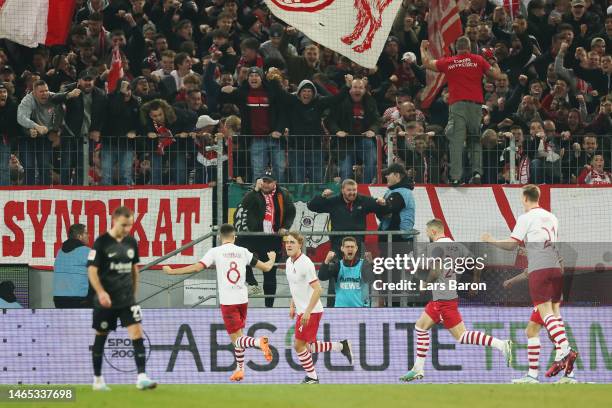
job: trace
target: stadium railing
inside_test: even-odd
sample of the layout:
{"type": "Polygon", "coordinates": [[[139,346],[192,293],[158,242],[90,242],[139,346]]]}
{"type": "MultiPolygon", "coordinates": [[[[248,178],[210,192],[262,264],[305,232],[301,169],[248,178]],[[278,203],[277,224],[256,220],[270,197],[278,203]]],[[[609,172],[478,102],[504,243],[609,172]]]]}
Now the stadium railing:
{"type": "MultiPolygon", "coordinates": [[[[171,292],[171,291],[184,289],[185,281],[189,279],[196,279],[207,270],[205,270],[197,274],[177,277],[164,276],[159,269],[155,267],[161,264],[187,249],[209,239],[213,239],[217,233],[213,231],[196,239],[142,267],[140,272],[153,271],[154,275],[150,277],[145,273],[141,273],[141,283],[146,284],[152,284],[160,288],[160,289],[138,300],[139,304],[144,304],[154,298],[171,292]]],[[[414,238],[418,236],[419,232],[415,229],[410,231],[299,231],[303,236],[357,236],[379,236],[386,237],[386,242],[391,243],[393,235],[408,235],[414,238]]],[[[204,296],[190,307],[195,307],[211,299],[215,299],[215,306],[219,305],[217,302],[216,283],[215,285],[215,295],[204,296]]],[[[259,232],[238,232],[238,237],[250,237],[277,235],[259,232]]],[[[267,297],[289,298],[281,293],[277,296],[257,295],[248,296],[252,299],[263,299],[267,297]]],[[[278,262],[277,276],[281,274],[283,263],[278,262]]],[[[392,300],[392,296],[390,293],[386,295],[390,304],[392,300]]],[[[371,244],[365,243],[366,247],[371,247],[377,243],[371,244]]],[[[386,249],[391,253],[391,245],[387,245],[386,249]]],[[[402,278],[406,279],[406,271],[403,271],[402,278]]],[[[304,246],[303,251],[308,253],[308,248],[304,246]]],[[[320,265],[320,262],[315,262],[315,265],[320,265]]],[[[216,274],[213,279],[216,281],[216,274]]]]}
{"type": "MultiPolygon", "coordinates": [[[[138,136],[132,139],[103,135],[99,142],[86,141],[80,138],[58,138],[42,143],[25,143],[21,141],[11,148],[12,154],[9,162],[10,184],[15,185],[81,185],[214,184],[218,179],[251,182],[260,175],[254,174],[271,168],[280,182],[319,183],[350,177],[364,184],[383,183],[382,169],[392,162],[403,163],[417,183],[447,183],[449,178],[448,140],[442,132],[391,132],[382,137],[348,136],[343,138],[321,135],[302,136],[296,135],[282,136],[278,139],[267,136],[255,147],[252,142],[257,136],[238,135],[216,140],[211,136],[192,133],[183,138],[176,137],[175,142],[162,149],[159,137],[154,139],[138,136]],[[257,169],[253,168],[254,153],[262,156],[257,169]],[[215,157],[223,157],[219,162],[215,157]]],[[[612,136],[588,133],[571,136],[556,134],[548,138],[488,129],[483,134],[468,136],[468,145],[475,142],[481,149],[482,174],[480,182],[485,184],[535,182],[540,183],[577,184],[585,165],[589,165],[593,154],[601,154],[604,160],[604,169],[609,170],[612,163],[612,136]]],[[[464,154],[464,181],[469,182],[472,175],[469,155],[464,154]]]]}

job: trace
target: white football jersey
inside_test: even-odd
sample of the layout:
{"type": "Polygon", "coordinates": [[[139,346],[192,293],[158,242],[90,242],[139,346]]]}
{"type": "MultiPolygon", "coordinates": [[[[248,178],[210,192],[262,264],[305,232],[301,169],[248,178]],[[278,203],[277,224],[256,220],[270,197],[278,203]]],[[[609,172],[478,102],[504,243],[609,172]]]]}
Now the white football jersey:
{"type": "Polygon", "coordinates": [[[227,243],[209,250],[200,261],[205,267],[216,266],[219,297],[219,303],[222,305],[231,305],[248,303],[248,289],[246,283],[246,266],[252,262],[254,256],[248,249],[229,243],[227,243]]]}
{"type": "MultiPolygon", "coordinates": [[[[307,307],[314,291],[310,284],[317,281],[318,279],[315,267],[312,262],[305,254],[302,254],[294,261],[289,257],[286,262],[286,273],[289,286],[297,314],[303,314],[307,307]]],[[[311,313],[318,313],[323,312],[323,307],[320,299],[314,308],[311,313]]]]}
{"type": "Polygon", "coordinates": [[[511,238],[525,244],[528,261],[528,273],[542,269],[555,268],[560,268],[559,257],[558,252],[554,246],[557,241],[558,231],[558,219],[551,213],[539,207],[536,207],[518,217],[514,230],[511,235],[511,238]]]}
{"type": "MultiPolygon", "coordinates": [[[[454,264],[458,258],[474,258],[471,253],[462,243],[458,243],[446,236],[428,244],[427,250],[428,252],[428,257],[438,260],[438,259],[445,263],[449,263],[448,258],[452,259],[454,264]]],[[[440,285],[435,288],[432,292],[432,300],[453,300],[459,298],[456,289],[450,289],[451,281],[457,282],[459,275],[463,273],[459,268],[443,268],[435,283],[440,285]]]]}

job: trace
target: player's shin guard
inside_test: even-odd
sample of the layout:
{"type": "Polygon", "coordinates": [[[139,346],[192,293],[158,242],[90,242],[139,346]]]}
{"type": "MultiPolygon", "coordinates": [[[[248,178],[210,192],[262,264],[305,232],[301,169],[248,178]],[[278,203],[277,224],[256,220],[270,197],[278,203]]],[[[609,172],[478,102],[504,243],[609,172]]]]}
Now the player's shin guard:
{"type": "Polygon", "coordinates": [[[429,331],[421,329],[415,326],[415,330],[417,342],[416,356],[414,365],[413,369],[417,371],[422,371],[423,369],[427,353],[429,348],[430,342],[429,331]]]}
{"type": "Polygon", "coordinates": [[[243,370],[244,368],[244,363],[245,349],[243,348],[235,347],[234,352],[238,370],[243,370]]]}
{"type": "Polygon", "coordinates": [[[108,335],[96,335],[92,349],[92,357],[94,373],[95,377],[100,377],[101,375],[102,361],[104,353],[104,346],[108,335]]]}
{"type": "Polygon", "coordinates": [[[561,316],[556,316],[549,314],[543,318],[546,328],[551,339],[554,343],[560,347],[560,352],[557,358],[561,358],[566,355],[570,348],[569,346],[563,321],[561,316]]]}
{"type": "Polygon", "coordinates": [[[143,339],[139,338],[132,341],[135,354],[135,360],[138,374],[142,374],[145,373],[146,357],[146,352],[143,339]]]}
{"type": "Polygon", "coordinates": [[[260,347],[260,339],[255,339],[254,337],[246,336],[241,336],[236,339],[234,343],[234,347],[244,349],[249,348],[260,347]]]}
{"type": "Polygon", "coordinates": [[[312,356],[307,346],[302,352],[298,353],[298,356],[300,363],[304,369],[308,377],[315,379],[318,379],[318,377],[314,367],[314,363],[312,359],[312,356]]]}
{"type": "Polygon", "coordinates": [[[309,344],[309,349],[311,353],[319,353],[332,351],[337,352],[341,352],[343,347],[341,342],[329,342],[317,341],[309,344]]]}
{"type": "Polygon", "coordinates": [[[528,375],[534,378],[538,378],[539,370],[539,366],[540,350],[541,346],[539,337],[535,337],[531,338],[528,338],[528,358],[529,368],[528,375]]]}
{"type": "Polygon", "coordinates": [[[461,344],[469,344],[485,346],[491,346],[501,351],[505,350],[504,349],[504,342],[501,340],[494,337],[478,331],[465,331],[459,340],[461,344]]]}

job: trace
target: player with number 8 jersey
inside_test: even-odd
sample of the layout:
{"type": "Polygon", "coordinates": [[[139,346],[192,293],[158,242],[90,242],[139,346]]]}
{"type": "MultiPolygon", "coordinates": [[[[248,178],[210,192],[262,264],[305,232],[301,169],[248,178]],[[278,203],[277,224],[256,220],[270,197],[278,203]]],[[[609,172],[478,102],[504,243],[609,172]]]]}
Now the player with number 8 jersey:
{"type": "Polygon", "coordinates": [[[173,274],[187,274],[199,272],[214,265],[216,269],[219,300],[222,315],[226,329],[234,346],[235,357],[237,366],[229,380],[236,382],[244,380],[244,357],[245,349],[257,347],[262,351],[266,360],[271,362],[272,356],[267,337],[256,338],[243,335],[242,329],[245,328],[248,308],[248,289],[246,283],[246,269],[247,265],[258,268],[264,272],[268,272],[273,268],[276,257],[275,251],[268,252],[268,261],[264,263],[258,260],[257,256],[245,248],[234,244],[236,238],[234,226],[224,223],[219,230],[222,244],[217,247],[210,249],[198,263],[181,268],[174,269],[169,266],[163,266],[164,273],[173,274]]]}

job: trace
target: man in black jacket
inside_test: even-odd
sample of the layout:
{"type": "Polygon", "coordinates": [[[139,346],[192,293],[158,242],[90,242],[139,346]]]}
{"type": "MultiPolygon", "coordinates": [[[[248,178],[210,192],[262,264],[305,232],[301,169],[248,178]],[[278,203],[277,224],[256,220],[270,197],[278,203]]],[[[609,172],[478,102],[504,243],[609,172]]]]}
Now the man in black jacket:
{"type": "Polygon", "coordinates": [[[188,170],[193,167],[193,162],[188,167],[188,158],[194,158],[196,150],[193,137],[197,116],[191,112],[172,107],[164,99],[156,99],[141,106],[141,119],[147,139],[146,143],[151,159],[151,172],[152,184],[158,185],[162,184],[163,161],[169,162],[170,174],[170,184],[186,184],[188,170]]]}
{"type": "MultiPolygon", "coordinates": [[[[329,189],[324,190],[321,195],[314,196],[308,203],[307,207],[309,210],[320,213],[329,213],[332,221],[332,231],[366,231],[366,219],[368,214],[378,212],[384,209],[384,199],[380,198],[376,199],[372,197],[362,195],[357,193],[357,183],[351,179],[347,179],[342,182],[341,194],[337,195],[333,195],[333,191],[329,189]]],[[[340,236],[336,235],[331,237],[332,251],[337,254],[341,253],[342,240],[346,236],[340,236]]],[[[364,235],[355,235],[359,248],[366,248],[363,244],[364,235]]],[[[330,280],[330,284],[328,290],[329,294],[335,293],[334,290],[335,283],[330,280]]],[[[334,299],[329,297],[327,303],[327,307],[333,307],[334,303],[334,299]]]]}
{"type": "Polygon", "coordinates": [[[335,108],[331,112],[326,122],[329,132],[335,135],[332,139],[332,150],[336,156],[338,165],[340,169],[340,176],[343,180],[351,177],[353,173],[353,167],[359,158],[364,164],[364,173],[363,181],[368,184],[372,182],[376,176],[377,148],[376,137],[381,121],[374,98],[366,92],[366,82],[362,79],[354,79],[348,96],[335,108]]]}
{"type": "Polygon", "coordinates": [[[250,168],[254,177],[261,176],[270,163],[275,175],[280,183],[284,182],[286,140],[282,134],[284,130],[281,125],[281,118],[280,105],[277,93],[273,91],[264,79],[263,71],[257,67],[250,67],[248,73],[247,80],[243,82],[238,89],[231,86],[226,86],[221,89],[220,104],[228,103],[236,105],[239,109],[242,122],[241,134],[251,138],[248,148],[250,155],[250,168]]]}
{"type": "Polygon", "coordinates": [[[136,137],[140,129],[140,110],[141,100],[133,95],[130,83],[126,81],[121,81],[115,92],[109,95],[109,116],[112,120],[107,121],[106,131],[102,136],[101,165],[103,185],[113,185],[113,170],[116,161],[119,169],[119,185],[133,185],[133,166],[136,137]]]}
{"type": "Polygon", "coordinates": [[[353,79],[352,75],[345,75],[346,86],[336,96],[320,96],[316,85],[310,80],[301,81],[295,94],[288,93],[281,88],[279,83],[282,77],[279,71],[275,68],[270,68],[268,75],[269,83],[280,96],[284,110],[282,117],[284,121],[282,127],[287,127],[289,135],[288,140],[289,149],[288,154],[290,166],[290,178],[293,183],[302,183],[306,181],[306,175],[308,171],[309,183],[321,183],[324,179],[326,164],[324,151],[322,146],[324,131],[322,122],[325,111],[341,102],[348,94],[347,90],[351,85],[353,79]]]}
{"type": "Polygon", "coordinates": [[[9,97],[7,87],[0,81],[0,186],[4,186],[9,185],[10,181],[9,160],[10,155],[16,143],[19,132],[17,121],[17,105],[13,99],[9,97]]]}
{"type": "MultiPolygon", "coordinates": [[[[95,144],[100,141],[101,133],[105,125],[108,105],[105,92],[93,85],[97,75],[94,69],[81,71],[76,87],[82,91],[77,98],[66,99],[65,130],[62,134],[62,167],[60,173],[62,184],[71,184],[71,175],[72,169],[76,169],[76,176],[73,184],[83,185],[83,140],[91,139],[95,144]]],[[[68,90],[75,89],[71,86],[68,90]]]]}
{"type": "MultiPolygon", "coordinates": [[[[266,172],[256,182],[254,190],[245,195],[240,205],[246,213],[246,224],[249,232],[266,232],[272,235],[263,236],[244,237],[240,240],[241,244],[257,255],[260,260],[265,263],[268,259],[267,251],[275,251],[279,259],[281,254],[282,235],[290,229],[296,216],[296,209],[290,193],[285,189],[278,186],[276,179],[271,172],[266,172]]],[[[272,270],[264,274],[263,290],[265,295],[276,295],[276,265],[272,270]]],[[[247,265],[247,283],[252,287],[251,294],[260,293],[254,288],[257,284],[251,267],[247,265]]],[[[274,298],[265,298],[266,307],[273,307],[274,298]]]]}

